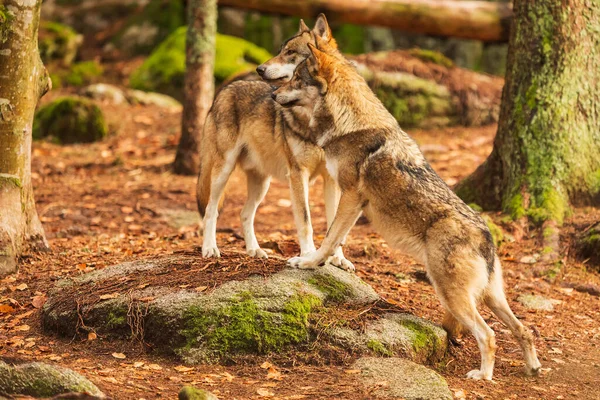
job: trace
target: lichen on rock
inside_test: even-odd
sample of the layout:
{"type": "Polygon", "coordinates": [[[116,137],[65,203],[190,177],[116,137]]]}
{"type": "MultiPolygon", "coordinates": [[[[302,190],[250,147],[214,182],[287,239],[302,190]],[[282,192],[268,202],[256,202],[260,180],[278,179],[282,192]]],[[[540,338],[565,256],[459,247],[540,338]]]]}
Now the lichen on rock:
{"type": "Polygon", "coordinates": [[[33,139],[40,139],[50,137],[56,142],[65,144],[72,143],[87,143],[100,140],[107,136],[108,130],[104,117],[100,108],[90,101],[82,98],[74,97],[62,97],[42,107],[36,112],[33,127],[33,139]]]}

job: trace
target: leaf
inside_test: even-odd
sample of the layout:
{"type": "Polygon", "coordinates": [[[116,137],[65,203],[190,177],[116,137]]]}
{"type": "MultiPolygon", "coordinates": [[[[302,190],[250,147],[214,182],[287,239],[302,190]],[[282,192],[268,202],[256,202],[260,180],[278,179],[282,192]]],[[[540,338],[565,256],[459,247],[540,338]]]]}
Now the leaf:
{"type": "Polygon", "coordinates": [[[260,367],[264,369],[268,369],[274,366],[272,365],[274,364],[269,363],[271,362],[266,361],[262,363],[260,367]]]}
{"type": "Polygon", "coordinates": [[[114,299],[119,297],[120,294],[118,293],[114,293],[110,294],[105,294],[100,296],[100,300],[114,299]]]}
{"type": "Polygon", "coordinates": [[[28,331],[30,330],[30,326],[25,324],[25,325],[14,326],[13,330],[18,331],[28,331]]]}
{"type": "Polygon", "coordinates": [[[160,365],[156,364],[149,364],[148,367],[149,369],[156,370],[162,370],[162,367],[160,365]]]}
{"type": "Polygon", "coordinates": [[[181,373],[193,371],[194,369],[193,367],[179,366],[174,367],[174,368],[176,371],[181,373]]]}
{"type": "Polygon", "coordinates": [[[44,305],[47,300],[47,297],[44,295],[37,295],[32,298],[32,304],[35,308],[40,309],[44,305]]]}
{"type": "Polygon", "coordinates": [[[114,358],[121,359],[125,359],[126,357],[126,355],[122,353],[118,353],[114,352],[116,353],[112,353],[112,355],[114,358]]]}
{"type": "Polygon", "coordinates": [[[265,388],[261,388],[263,387],[257,389],[257,394],[258,394],[262,397],[273,397],[274,395],[274,393],[265,388]]]}
{"type": "Polygon", "coordinates": [[[123,206],[122,208],[121,206],[121,212],[125,214],[130,214],[132,213],[134,209],[131,207],[127,206],[123,206]]]}
{"type": "Polygon", "coordinates": [[[12,313],[16,310],[14,308],[9,305],[5,304],[1,304],[3,305],[0,305],[0,314],[5,314],[12,313]]]}
{"type": "Polygon", "coordinates": [[[277,380],[279,381],[283,379],[282,373],[273,367],[270,367],[268,370],[267,379],[277,380]]]}
{"type": "Polygon", "coordinates": [[[208,287],[209,286],[200,286],[193,289],[197,292],[201,292],[205,291],[208,287]]]}
{"type": "Polygon", "coordinates": [[[231,374],[227,372],[223,372],[222,374],[224,377],[223,381],[232,382],[235,377],[231,374]]]}
{"type": "Polygon", "coordinates": [[[361,372],[361,370],[357,369],[347,369],[349,370],[345,370],[343,371],[347,374],[357,374],[361,372]]]}
{"type": "Polygon", "coordinates": [[[119,380],[118,382],[114,377],[103,377],[103,380],[107,382],[115,384],[119,384],[119,380]]]}
{"type": "Polygon", "coordinates": [[[22,291],[28,288],[28,285],[25,283],[23,283],[15,287],[16,290],[22,291]]]}
{"type": "Polygon", "coordinates": [[[54,354],[48,357],[49,360],[54,361],[58,361],[62,360],[62,357],[58,355],[54,355],[54,354]]]}
{"type": "Polygon", "coordinates": [[[94,332],[89,332],[88,335],[88,341],[92,341],[97,339],[97,334],[94,332]]]}
{"type": "Polygon", "coordinates": [[[135,368],[139,368],[143,366],[144,364],[144,362],[138,361],[139,362],[134,362],[133,367],[135,368]]]}

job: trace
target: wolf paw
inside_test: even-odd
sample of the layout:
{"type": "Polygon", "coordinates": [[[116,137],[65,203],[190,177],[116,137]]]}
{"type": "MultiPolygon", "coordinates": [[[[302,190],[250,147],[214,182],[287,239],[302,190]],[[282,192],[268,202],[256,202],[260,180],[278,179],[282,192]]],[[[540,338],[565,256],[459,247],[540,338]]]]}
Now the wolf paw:
{"type": "Polygon", "coordinates": [[[267,253],[263,250],[259,248],[255,248],[257,249],[247,249],[247,254],[251,257],[267,259],[268,257],[267,253]]]}
{"type": "Polygon", "coordinates": [[[531,366],[527,366],[525,367],[525,371],[526,375],[531,376],[539,376],[539,375],[541,371],[541,364],[538,360],[537,363],[531,366]]]}
{"type": "Polygon", "coordinates": [[[299,256],[301,257],[294,257],[288,260],[287,262],[288,266],[293,267],[291,268],[306,269],[315,269],[318,267],[318,263],[313,260],[309,257],[303,256],[299,256]]]}
{"type": "Polygon", "coordinates": [[[488,380],[492,380],[492,374],[486,374],[480,370],[473,370],[468,373],[466,377],[469,379],[478,380],[483,380],[481,379],[488,380]],[[490,376],[485,376],[488,375],[490,376]]]}
{"type": "Polygon", "coordinates": [[[221,256],[220,253],[219,249],[216,247],[208,247],[204,248],[203,246],[202,251],[202,253],[203,257],[208,258],[218,258],[221,256]]]}
{"type": "Polygon", "coordinates": [[[326,264],[331,265],[346,271],[349,272],[354,272],[355,268],[353,264],[348,260],[344,257],[341,257],[334,255],[327,259],[326,264]]]}

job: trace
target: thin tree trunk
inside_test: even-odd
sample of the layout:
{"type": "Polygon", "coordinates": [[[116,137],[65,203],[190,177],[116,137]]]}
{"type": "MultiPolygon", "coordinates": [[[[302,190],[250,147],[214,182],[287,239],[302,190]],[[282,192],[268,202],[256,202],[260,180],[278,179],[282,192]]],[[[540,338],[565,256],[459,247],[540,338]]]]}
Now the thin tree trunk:
{"type": "Polygon", "coordinates": [[[17,259],[25,245],[34,243],[37,247],[48,247],[36,210],[31,181],[31,159],[32,125],[35,108],[40,97],[50,89],[51,82],[39,56],[37,37],[41,0],[4,0],[0,6],[0,276],[17,270],[17,259]]]}
{"type": "Polygon", "coordinates": [[[594,0],[566,0],[557,2],[514,0],[515,21],[510,38],[506,77],[498,129],[493,151],[485,163],[457,187],[457,193],[468,202],[474,202],[486,209],[503,209],[517,220],[528,219],[539,224],[545,224],[544,236],[549,242],[559,243],[553,227],[561,224],[571,204],[592,204],[598,202],[600,193],[600,86],[600,36],[597,31],[600,24],[600,4],[594,0]]]}
{"type": "Polygon", "coordinates": [[[200,164],[200,141],[205,120],[212,103],[214,94],[214,83],[213,76],[216,41],[217,6],[216,0],[188,0],[188,26],[186,42],[186,73],[184,83],[184,108],[182,118],[182,132],[176,155],[174,166],[175,173],[187,175],[193,175],[198,173],[200,164]]]}
{"type": "Polygon", "coordinates": [[[508,29],[512,15],[510,4],[499,2],[442,0],[219,0],[220,5],[271,13],[312,18],[322,11],[330,21],[350,23],[361,25],[375,25],[393,28],[407,32],[439,36],[481,40],[487,42],[507,41],[509,34],[508,29]]]}

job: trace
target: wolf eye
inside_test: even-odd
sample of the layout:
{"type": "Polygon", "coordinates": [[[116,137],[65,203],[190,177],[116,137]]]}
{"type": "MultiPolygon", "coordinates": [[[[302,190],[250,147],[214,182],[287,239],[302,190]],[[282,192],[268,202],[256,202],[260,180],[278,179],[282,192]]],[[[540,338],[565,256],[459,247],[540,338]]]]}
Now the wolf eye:
{"type": "Polygon", "coordinates": [[[295,51],[290,49],[291,50],[287,50],[285,54],[287,55],[291,55],[295,53],[295,51]]]}

